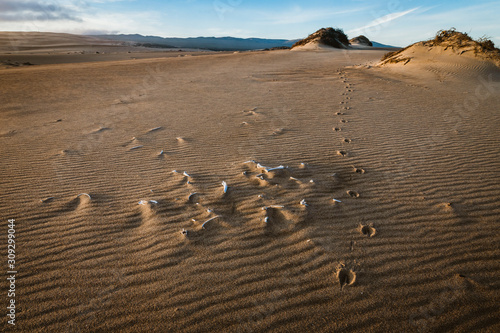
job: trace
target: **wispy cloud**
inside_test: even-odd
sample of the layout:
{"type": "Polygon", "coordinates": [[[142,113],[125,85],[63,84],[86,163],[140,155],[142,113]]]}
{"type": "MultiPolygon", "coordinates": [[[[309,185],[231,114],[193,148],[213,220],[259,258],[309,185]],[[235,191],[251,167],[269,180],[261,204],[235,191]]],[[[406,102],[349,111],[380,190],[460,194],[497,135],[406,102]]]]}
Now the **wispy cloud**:
{"type": "Polygon", "coordinates": [[[98,2],[112,2],[123,1],[130,2],[134,0],[68,0],[64,1],[54,0],[0,0],[0,30],[37,31],[63,32],[81,34],[128,33],[158,34],[158,30],[162,28],[164,14],[154,11],[133,11],[135,12],[102,10],[92,5],[98,2]]]}
{"type": "Polygon", "coordinates": [[[304,23],[311,22],[333,18],[340,15],[348,14],[366,10],[366,8],[360,8],[345,10],[330,8],[316,8],[306,9],[299,6],[295,6],[282,13],[259,13],[254,17],[260,17],[262,21],[267,24],[278,25],[283,25],[304,23]]]}
{"type": "Polygon", "coordinates": [[[382,16],[372,21],[368,24],[359,28],[353,29],[347,32],[351,33],[368,30],[377,27],[388,24],[390,22],[411,13],[419,9],[421,7],[416,7],[409,10],[392,13],[382,16]]]}
{"type": "Polygon", "coordinates": [[[87,0],[87,2],[97,3],[101,3],[124,2],[132,2],[137,0],[87,0]]]}
{"type": "Polygon", "coordinates": [[[6,0],[0,1],[0,21],[20,22],[23,21],[53,21],[62,20],[81,21],[76,12],[68,7],[60,4],[56,2],[38,1],[6,0]]]}

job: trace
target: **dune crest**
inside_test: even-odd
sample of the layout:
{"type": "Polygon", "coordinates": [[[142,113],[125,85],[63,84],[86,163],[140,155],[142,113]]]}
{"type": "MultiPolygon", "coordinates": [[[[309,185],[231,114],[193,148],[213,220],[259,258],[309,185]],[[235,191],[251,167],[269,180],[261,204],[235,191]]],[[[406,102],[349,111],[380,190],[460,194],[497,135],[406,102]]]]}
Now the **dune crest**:
{"type": "Polygon", "coordinates": [[[330,27],[320,29],[312,34],[311,33],[308,37],[297,42],[292,46],[292,50],[299,50],[322,49],[326,48],[347,49],[349,46],[349,41],[342,29],[335,29],[330,27]]]}
{"type": "Polygon", "coordinates": [[[477,60],[490,61],[500,68],[500,50],[495,47],[493,41],[482,38],[478,40],[474,40],[465,33],[459,32],[453,29],[448,30],[442,30],[437,33],[435,38],[425,41],[418,42],[410,45],[400,50],[388,53],[384,56],[379,64],[380,66],[396,64],[401,64],[405,65],[412,62],[416,62],[443,55],[448,57],[459,56],[463,56],[477,60]]]}
{"type": "Polygon", "coordinates": [[[354,46],[354,45],[365,46],[373,46],[373,44],[366,36],[362,35],[360,35],[349,40],[349,43],[354,46]]]}

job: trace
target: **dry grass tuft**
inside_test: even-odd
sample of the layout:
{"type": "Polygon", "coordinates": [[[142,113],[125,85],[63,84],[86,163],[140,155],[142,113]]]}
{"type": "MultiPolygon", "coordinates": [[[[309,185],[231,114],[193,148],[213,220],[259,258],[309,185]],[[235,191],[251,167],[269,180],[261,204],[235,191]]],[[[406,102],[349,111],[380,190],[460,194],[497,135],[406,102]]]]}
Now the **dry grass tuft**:
{"type": "Polygon", "coordinates": [[[435,47],[440,46],[453,51],[458,54],[462,54],[469,51],[473,51],[476,56],[490,60],[500,64],[500,50],[494,46],[494,43],[486,37],[482,37],[477,40],[472,39],[467,33],[458,32],[455,28],[449,28],[451,29],[438,31],[435,37],[429,40],[412,44],[400,50],[388,53],[383,56],[381,60],[382,64],[405,62],[405,64],[411,60],[411,58],[400,56],[402,52],[413,46],[420,45],[428,47],[435,47]]]}
{"type": "Polygon", "coordinates": [[[322,44],[336,48],[340,48],[342,49],[347,48],[350,44],[348,38],[342,29],[334,28],[328,27],[330,28],[323,28],[308,36],[308,37],[297,42],[292,46],[292,48],[305,45],[313,41],[317,41],[322,44]]]}
{"type": "Polygon", "coordinates": [[[353,37],[350,41],[349,40],[350,44],[354,44],[358,43],[362,45],[371,46],[373,46],[373,44],[366,36],[362,35],[361,35],[354,38],[353,37]]]}

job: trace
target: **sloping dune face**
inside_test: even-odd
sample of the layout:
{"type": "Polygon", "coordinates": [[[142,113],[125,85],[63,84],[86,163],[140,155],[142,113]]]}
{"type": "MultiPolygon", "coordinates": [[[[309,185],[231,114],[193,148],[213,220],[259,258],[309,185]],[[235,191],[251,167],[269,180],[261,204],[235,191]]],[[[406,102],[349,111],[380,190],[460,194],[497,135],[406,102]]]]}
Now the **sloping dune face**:
{"type": "MultiPolygon", "coordinates": [[[[425,62],[438,62],[442,63],[451,62],[460,62],[465,63],[470,60],[474,60],[488,62],[491,68],[491,63],[500,68],[500,50],[496,48],[491,40],[481,39],[476,41],[464,33],[459,32],[453,30],[443,30],[439,32],[434,39],[418,42],[400,50],[388,53],[383,57],[380,66],[399,64],[406,65],[411,62],[413,64],[417,63],[421,64],[425,62]]],[[[470,70],[474,75],[476,68],[463,68],[466,70],[470,70]]]]}
{"type": "MultiPolygon", "coordinates": [[[[378,65],[386,71],[409,77],[417,77],[421,80],[436,80],[443,82],[455,81],[457,84],[461,84],[465,81],[471,81],[486,80],[487,77],[497,76],[500,70],[494,61],[480,57],[474,56],[474,54],[458,54],[439,46],[430,48],[423,45],[415,45],[389,58],[382,61],[378,65]]],[[[487,79],[489,82],[493,79],[487,79]]]]}
{"type": "MultiPolygon", "coordinates": [[[[500,75],[487,68],[461,67],[451,75],[410,76],[385,67],[369,69],[350,65],[378,61],[384,52],[359,50],[332,52],[291,52],[285,51],[23,67],[0,70],[1,99],[0,108],[0,215],[6,222],[1,241],[6,244],[7,219],[16,219],[17,310],[16,327],[25,332],[220,332],[447,331],[498,331],[499,263],[500,128],[500,75]]],[[[4,314],[0,325],[8,325],[4,314]]]]}

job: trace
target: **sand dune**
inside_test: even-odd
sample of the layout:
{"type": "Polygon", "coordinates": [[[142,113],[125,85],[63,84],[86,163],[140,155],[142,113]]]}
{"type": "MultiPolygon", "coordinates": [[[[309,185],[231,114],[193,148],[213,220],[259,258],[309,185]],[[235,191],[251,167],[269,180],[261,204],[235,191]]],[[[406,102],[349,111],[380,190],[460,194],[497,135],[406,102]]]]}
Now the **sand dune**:
{"type": "Polygon", "coordinates": [[[500,127],[500,76],[497,70],[481,60],[431,53],[408,64],[375,67],[384,53],[378,49],[328,52],[298,52],[280,51],[27,66],[1,70],[0,137],[1,145],[0,216],[16,219],[18,254],[18,330],[28,332],[86,332],[109,331],[132,332],[305,332],[385,332],[498,331],[499,262],[500,127]]]}
{"type": "Polygon", "coordinates": [[[55,50],[59,48],[64,49],[75,46],[120,45],[122,44],[88,36],[60,33],[34,32],[0,32],[0,49],[2,52],[9,51],[42,51],[47,49],[51,49],[55,50]]]}
{"type": "Polygon", "coordinates": [[[372,47],[373,45],[371,41],[365,36],[364,35],[360,35],[349,40],[349,44],[350,42],[351,46],[368,47],[372,47]]]}
{"type": "Polygon", "coordinates": [[[439,77],[438,79],[442,81],[448,78],[456,77],[459,81],[466,77],[474,77],[480,75],[497,75],[500,68],[500,50],[496,49],[490,41],[475,41],[467,35],[453,30],[443,30],[433,39],[413,44],[403,49],[389,53],[383,58],[379,65],[394,70],[401,72],[407,72],[418,75],[427,72],[432,72],[439,77]]]}
{"type": "Polygon", "coordinates": [[[0,32],[0,70],[15,67],[24,67],[32,65],[40,65],[70,63],[111,61],[138,59],[174,57],[209,53],[211,51],[197,52],[187,49],[182,50],[174,48],[165,50],[156,48],[138,47],[125,42],[107,40],[94,37],[60,33],[32,32],[0,32]]]}
{"type": "Polygon", "coordinates": [[[349,41],[347,37],[341,29],[336,29],[329,27],[331,28],[323,28],[316,31],[315,33],[311,34],[306,38],[298,41],[292,46],[292,50],[303,50],[332,49],[347,49],[349,46],[349,41]]]}

